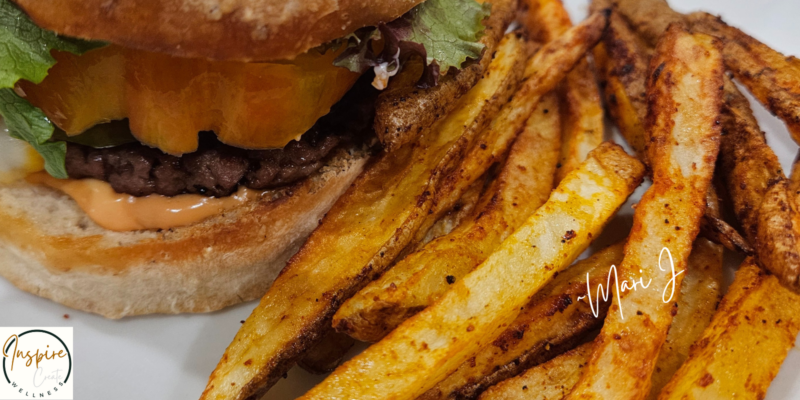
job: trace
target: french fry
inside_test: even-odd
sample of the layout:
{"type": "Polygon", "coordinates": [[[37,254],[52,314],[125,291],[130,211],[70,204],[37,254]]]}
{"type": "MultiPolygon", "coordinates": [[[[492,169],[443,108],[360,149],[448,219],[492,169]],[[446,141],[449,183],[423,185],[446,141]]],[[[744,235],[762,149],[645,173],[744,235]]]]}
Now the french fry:
{"type": "MultiPolygon", "coordinates": [[[[490,130],[485,132],[467,156],[461,166],[442,182],[440,190],[434,200],[432,211],[426,220],[421,231],[425,231],[448,210],[458,200],[465,189],[505,153],[522,129],[526,120],[538,103],[538,99],[557,85],[585,53],[596,44],[603,32],[607,23],[606,13],[596,12],[558,38],[540,48],[528,62],[525,68],[526,83],[514,96],[501,115],[494,121],[490,130]]],[[[419,234],[414,242],[420,242],[424,234],[419,234]]]]}
{"type": "Polygon", "coordinates": [[[756,237],[756,252],[760,264],[775,275],[783,285],[796,293],[800,293],[800,204],[798,204],[798,191],[790,189],[790,182],[785,179],[771,186],[765,195],[758,211],[758,219],[756,237]]]}
{"type": "Polygon", "coordinates": [[[451,233],[435,240],[417,252],[406,257],[377,280],[371,283],[342,305],[333,318],[333,327],[361,341],[376,342],[407,319],[440,298],[454,282],[461,279],[487,258],[507,236],[523,223],[540,206],[546,201],[553,187],[553,180],[559,151],[561,134],[557,96],[551,94],[544,97],[529,119],[523,132],[516,140],[501,172],[490,188],[483,196],[473,215],[451,233]]]}
{"type": "MultiPolygon", "coordinates": [[[[556,185],[569,172],[575,168],[585,159],[586,155],[603,141],[604,127],[604,113],[594,73],[585,57],[573,69],[567,76],[561,86],[563,122],[563,137],[558,169],[556,175],[556,185]]],[[[524,23],[535,39],[544,42],[549,42],[566,32],[572,25],[569,15],[560,0],[527,0],[528,11],[524,23]]]]}
{"type": "Polygon", "coordinates": [[[575,385],[580,377],[582,369],[587,362],[592,350],[592,343],[586,343],[547,362],[530,369],[518,376],[504,381],[490,388],[480,396],[479,400],[558,400],[564,398],[575,385]]]}
{"type": "Polygon", "coordinates": [[[800,331],[800,296],[781,286],[777,278],[762,271],[756,264],[753,258],[747,258],[740,267],[735,279],[721,303],[708,328],[704,331],[701,339],[693,345],[688,359],[675,374],[659,396],[659,400],[682,399],[764,399],[769,386],[800,331]]]}
{"type": "Polygon", "coordinates": [[[379,95],[376,104],[376,114],[374,124],[375,131],[387,151],[393,151],[416,140],[422,132],[431,127],[434,123],[450,113],[456,106],[457,100],[476,84],[489,64],[492,55],[506,28],[516,16],[517,0],[486,0],[492,4],[492,12],[484,22],[485,30],[480,42],[485,46],[484,57],[461,70],[456,74],[443,76],[438,85],[430,88],[422,89],[415,86],[421,75],[421,64],[403,69],[391,82],[385,91],[379,95]]]}
{"type": "Polygon", "coordinates": [[[485,191],[487,184],[493,177],[490,170],[484,177],[480,178],[471,184],[451,209],[441,216],[425,234],[419,242],[410,247],[409,252],[413,252],[418,250],[424,245],[437,238],[448,234],[451,232],[470,216],[477,205],[481,196],[485,191]]]}
{"type": "Polygon", "coordinates": [[[721,38],[724,44],[723,51],[726,65],[734,74],[763,105],[785,122],[794,140],[800,144],[800,65],[790,57],[785,56],[739,30],[724,23],[720,18],[704,13],[695,13],[688,16],[693,28],[721,38]]]}
{"type": "Polygon", "coordinates": [[[636,208],[633,227],[625,248],[625,257],[619,273],[628,280],[629,288],[638,277],[643,283],[635,290],[621,291],[615,299],[594,347],[592,356],[580,380],[568,399],[601,399],[612,398],[645,399],[650,391],[650,380],[656,360],[672,320],[675,303],[672,295],[661,294],[679,290],[683,275],[676,272],[686,270],[691,245],[698,233],[700,220],[705,211],[706,201],[719,144],[720,128],[718,124],[722,96],[723,68],[718,40],[706,35],[689,33],[673,24],[660,40],[652,60],[648,83],[648,110],[647,129],[650,133],[649,158],[653,172],[653,184],[644,195],[636,208]],[[663,248],[668,248],[675,268],[660,263],[663,248]]]}
{"type": "MultiPolygon", "coordinates": [[[[646,114],[645,89],[648,58],[645,44],[640,41],[628,24],[615,9],[609,19],[609,26],[603,39],[594,49],[595,60],[604,92],[605,102],[611,116],[624,138],[642,160],[647,163],[647,154],[646,150],[647,136],[643,126],[646,114]]],[[[750,255],[753,251],[752,246],[738,234],[736,230],[719,218],[706,215],[701,222],[701,235],[734,251],[750,255]]],[[[673,20],[674,14],[664,17],[659,15],[665,12],[663,0],[646,0],[645,3],[656,2],[662,6],[642,9],[648,13],[659,11],[653,18],[664,20],[673,20]]],[[[591,9],[601,9],[612,4],[607,0],[592,0],[591,9]]],[[[646,26],[648,21],[637,21],[646,26]]],[[[675,13],[670,8],[668,13],[675,13]]]]}
{"type": "MultiPolygon", "coordinates": [[[[606,107],[626,141],[640,157],[646,158],[646,136],[644,128],[647,107],[646,102],[646,81],[648,62],[645,53],[632,30],[617,12],[612,12],[609,18],[609,25],[601,42],[594,50],[594,56],[604,93],[606,107]]],[[[608,4],[602,0],[593,0],[592,8],[599,8],[608,4]]]]}
{"type": "Polygon", "coordinates": [[[499,382],[519,374],[526,369],[548,360],[585,339],[601,325],[611,302],[599,297],[593,297],[593,303],[589,304],[588,295],[596,296],[596,292],[589,293],[587,288],[597,288],[600,283],[607,289],[609,285],[608,274],[610,266],[619,264],[623,256],[623,243],[618,243],[600,251],[568,268],[535,295],[509,327],[494,341],[482,349],[445,379],[421,396],[416,400],[451,399],[474,399],[484,390],[499,382]]]}
{"type": "Polygon", "coordinates": [[[341,362],[348,351],[352,348],[355,343],[353,339],[346,335],[335,332],[332,329],[323,335],[323,338],[310,349],[297,364],[308,372],[315,374],[324,374],[333,371],[341,362]]]}
{"type": "Polygon", "coordinates": [[[795,197],[788,193],[793,193],[775,154],[767,144],[747,101],[730,79],[725,80],[725,103],[721,120],[725,134],[722,140],[720,155],[720,168],[733,204],[733,208],[747,238],[754,246],[759,264],[778,276],[781,282],[792,290],[798,291],[798,273],[800,269],[799,238],[797,231],[800,224],[796,220],[799,208],[795,197]]]}
{"type": "Polygon", "coordinates": [[[390,153],[384,153],[370,164],[332,208],[298,253],[292,258],[241,328],[211,376],[201,399],[244,399],[260,395],[279,379],[300,357],[320,339],[339,305],[375,275],[380,274],[409,241],[427,214],[441,178],[459,162],[472,138],[487,125],[498,108],[516,86],[525,56],[522,41],[513,34],[504,39],[484,78],[459,101],[458,108],[434,127],[431,134],[422,136],[416,146],[407,146],[390,153]]]}
{"type": "MultiPolygon", "coordinates": [[[[688,270],[682,283],[678,300],[678,310],[671,324],[665,341],[660,350],[651,379],[651,387],[648,399],[655,400],[662,389],[687,358],[692,344],[701,337],[704,330],[709,324],[722,297],[723,275],[723,248],[703,238],[696,238],[688,262],[688,270]]],[[[718,215],[718,207],[716,195],[712,195],[707,208],[707,214],[718,215]]]]}
{"type": "Polygon", "coordinates": [[[591,153],[581,166],[566,177],[551,195],[547,203],[538,210],[480,266],[453,286],[440,300],[405,322],[386,337],[340,367],[324,381],[305,395],[302,399],[340,398],[345,399],[414,399],[451,373],[481,348],[489,344],[511,323],[528,300],[558,272],[564,269],[583,251],[640,182],[645,171],[642,165],[616,145],[603,144],[591,153]]]}
{"type": "Polygon", "coordinates": [[[654,47],[660,37],[670,24],[674,23],[679,24],[685,24],[685,20],[683,15],[673,10],[668,4],[666,0],[613,0],[615,9],[619,11],[647,44],[654,47]]]}

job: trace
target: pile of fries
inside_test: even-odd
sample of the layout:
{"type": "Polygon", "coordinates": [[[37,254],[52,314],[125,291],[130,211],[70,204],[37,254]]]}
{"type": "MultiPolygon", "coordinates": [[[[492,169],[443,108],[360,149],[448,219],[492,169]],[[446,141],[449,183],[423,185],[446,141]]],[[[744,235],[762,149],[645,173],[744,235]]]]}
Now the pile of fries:
{"type": "Polygon", "coordinates": [[[302,399],[762,399],[800,330],[800,171],[787,179],[733,78],[786,123],[794,139],[800,141],[800,64],[706,13],[679,14],[662,0],[592,0],[589,17],[574,27],[560,0],[495,0],[487,25],[496,33],[519,7],[519,29],[487,42],[483,59],[458,83],[416,93],[412,104],[441,103],[440,112],[399,123],[413,109],[408,106],[392,121],[410,129],[397,129],[389,152],[376,156],[285,268],[231,343],[211,376],[201,399],[256,399],[297,364],[315,373],[332,373],[302,399]],[[575,263],[646,177],[652,182],[637,205],[628,238],[575,263]],[[723,247],[746,256],[732,285],[723,294],[722,273],[723,247]],[[604,116],[607,112],[635,155],[604,139],[604,116]],[[342,365],[341,361],[355,340],[375,343],[342,365]],[[451,94],[468,82],[473,86],[457,97],[451,94]],[[736,218],[722,219],[726,206],[736,218]]]}

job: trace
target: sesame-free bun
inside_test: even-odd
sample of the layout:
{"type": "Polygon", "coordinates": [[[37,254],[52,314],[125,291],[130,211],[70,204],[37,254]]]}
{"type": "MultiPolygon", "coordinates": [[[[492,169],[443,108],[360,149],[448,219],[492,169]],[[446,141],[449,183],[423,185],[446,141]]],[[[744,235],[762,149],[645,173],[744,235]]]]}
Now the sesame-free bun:
{"type": "Polygon", "coordinates": [[[130,0],[13,0],[41,27],[68,36],[105,41],[137,49],[167,53],[175,56],[223,60],[256,61],[290,59],[312,48],[351,33],[359,28],[393,20],[412,8],[423,0],[164,0],[152,1],[130,0]]]}
{"type": "Polygon", "coordinates": [[[310,177],[292,186],[272,191],[258,199],[196,224],[162,231],[113,232],[100,227],[91,220],[70,197],[47,187],[21,182],[0,186],[0,274],[19,288],[73,308],[113,318],[156,313],[207,312],[262,297],[289,257],[293,255],[329,209],[361,171],[368,157],[363,151],[341,149],[327,165],[310,177]]]}

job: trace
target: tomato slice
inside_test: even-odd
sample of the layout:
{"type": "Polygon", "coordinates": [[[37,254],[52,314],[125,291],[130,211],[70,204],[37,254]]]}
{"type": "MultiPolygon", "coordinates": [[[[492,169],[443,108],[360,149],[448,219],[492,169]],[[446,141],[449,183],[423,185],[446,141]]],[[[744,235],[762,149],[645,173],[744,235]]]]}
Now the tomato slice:
{"type": "Polygon", "coordinates": [[[357,80],[358,74],[332,64],[339,51],[320,54],[314,50],[287,62],[250,63],[178,58],[163,54],[136,50],[111,45],[79,56],[61,52],[52,53],[58,61],[41,84],[20,81],[17,88],[31,103],[40,108],[59,127],[70,135],[76,135],[96,124],[128,117],[132,133],[141,141],[171,154],[179,154],[196,151],[198,143],[198,131],[213,130],[222,142],[238,147],[255,149],[280,148],[303,134],[341,98],[357,80]]]}

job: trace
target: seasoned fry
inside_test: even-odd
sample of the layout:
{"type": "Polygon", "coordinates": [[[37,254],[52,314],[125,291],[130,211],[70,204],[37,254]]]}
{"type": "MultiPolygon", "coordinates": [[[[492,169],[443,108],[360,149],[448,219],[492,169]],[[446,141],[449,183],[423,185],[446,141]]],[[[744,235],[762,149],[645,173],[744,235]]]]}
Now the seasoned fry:
{"type": "Polygon", "coordinates": [[[781,286],[776,277],[769,275],[758,268],[753,258],[747,258],[741,266],[733,283],[724,297],[709,327],[704,331],[701,339],[693,345],[688,359],[675,374],[659,396],[659,400],[680,399],[763,399],[769,386],[800,331],[800,296],[781,286]]]}
{"type": "MultiPolygon", "coordinates": [[[[595,75],[585,57],[570,71],[561,87],[563,121],[563,137],[558,170],[556,176],[556,185],[569,172],[575,168],[585,159],[586,155],[603,141],[604,125],[604,114],[595,75]]],[[[548,42],[563,34],[572,26],[569,15],[560,0],[527,0],[529,10],[524,21],[526,26],[538,41],[548,42]]]]}
{"type": "MultiPolygon", "coordinates": [[[[492,128],[483,134],[476,145],[471,150],[460,167],[444,180],[439,191],[434,200],[432,211],[423,225],[424,232],[454,204],[466,188],[507,151],[514,139],[521,131],[527,118],[536,106],[540,97],[554,88],[573,67],[577,61],[583,57],[587,50],[594,46],[602,34],[607,23],[606,14],[597,12],[593,14],[563,35],[539,49],[526,65],[525,70],[526,84],[517,92],[501,114],[492,124],[492,128]]],[[[414,241],[419,242],[424,235],[419,235],[414,241]]]]}
{"type": "Polygon", "coordinates": [[[561,135],[557,96],[551,94],[544,97],[526,124],[525,130],[516,140],[500,174],[483,196],[474,214],[450,234],[436,239],[419,251],[403,259],[379,279],[371,283],[344,304],[334,316],[333,325],[336,329],[362,341],[376,342],[407,319],[431,304],[447,291],[452,283],[462,278],[487,258],[507,236],[523,223],[540,206],[546,201],[553,187],[553,176],[556,169],[561,135]]]}
{"type": "Polygon", "coordinates": [[[550,359],[566,349],[570,349],[596,331],[602,323],[610,303],[610,297],[607,302],[601,297],[592,297],[593,304],[588,304],[588,287],[597,288],[599,284],[609,287],[608,273],[610,266],[619,264],[623,256],[623,243],[619,243],[602,250],[570,267],[537,293],[510,326],[493,342],[482,349],[445,379],[416,400],[449,399],[474,399],[485,389],[503,380],[517,375],[526,369],[550,359]]]}
{"type": "Polygon", "coordinates": [[[500,383],[490,388],[480,396],[479,400],[558,400],[564,398],[575,385],[580,377],[582,370],[592,352],[592,343],[586,343],[557,357],[552,360],[528,370],[523,374],[500,383]]]}
{"type": "MultiPolygon", "coordinates": [[[[413,252],[419,250],[422,246],[439,237],[449,234],[472,214],[486,188],[486,186],[494,176],[484,176],[472,183],[451,209],[446,212],[441,218],[437,220],[420,241],[408,251],[413,252]]],[[[492,175],[491,170],[484,175],[492,175]]]]}
{"type": "Polygon", "coordinates": [[[719,244],[732,251],[748,256],[752,255],[756,252],[747,240],[742,237],[736,229],[729,225],[722,219],[708,215],[705,215],[701,221],[700,232],[700,236],[719,244]]]}
{"type": "Polygon", "coordinates": [[[514,19],[517,7],[517,0],[486,0],[492,4],[492,14],[483,22],[486,28],[480,42],[487,47],[481,60],[460,70],[457,74],[444,76],[437,86],[425,89],[416,88],[416,84],[421,74],[421,65],[417,68],[406,68],[395,77],[385,91],[380,94],[376,102],[376,114],[374,124],[374,130],[387,151],[394,151],[405,144],[413,142],[426,129],[430,127],[438,120],[449,114],[455,107],[458,99],[477,83],[483,72],[488,66],[495,49],[507,26],[514,19]]]}
{"type": "Polygon", "coordinates": [[[797,231],[800,225],[796,220],[799,210],[795,196],[791,196],[788,183],[776,156],[765,140],[746,99],[730,80],[725,81],[725,103],[722,116],[722,123],[725,134],[722,141],[720,155],[720,167],[738,219],[748,240],[754,245],[759,264],[778,276],[781,282],[792,290],[798,291],[798,274],[800,270],[798,251],[800,244],[797,231]]]}
{"type": "Polygon", "coordinates": [[[694,243],[688,262],[688,270],[681,286],[681,292],[678,298],[678,310],[669,329],[665,342],[661,348],[651,379],[651,387],[648,399],[656,399],[661,390],[687,358],[692,344],[701,337],[703,331],[709,324],[722,296],[721,290],[723,282],[722,269],[722,247],[702,238],[697,238],[694,243]]]}
{"type": "Polygon", "coordinates": [[[308,372],[315,374],[324,374],[333,371],[341,362],[348,351],[352,348],[355,343],[353,339],[346,335],[331,330],[324,334],[322,339],[309,350],[297,364],[308,372]]]}
{"type": "MultiPolygon", "coordinates": [[[[645,88],[647,61],[648,57],[644,48],[624,19],[615,10],[610,17],[609,25],[603,40],[594,50],[594,54],[604,91],[606,106],[624,138],[642,160],[647,162],[646,142],[647,138],[644,128],[644,120],[646,113],[645,88]]],[[[738,234],[736,230],[720,219],[706,215],[701,222],[701,235],[732,250],[746,254],[751,254],[753,250],[751,245],[738,234]]],[[[593,0],[592,9],[607,7],[610,3],[606,0],[593,0]]],[[[662,0],[647,0],[648,3],[654,2],[665,4],[662,0]]],[[[654,7],[649,11],[658,10],[664,12],[663,7],[654,7]]],[[[669,17],[661,19],[673,19],[669,17]]]]}
{"type": "MultiPolygon", "coordinates": [[[[605,103],[609,112],[623,136],[637,154],[641,157],[646,158],[646,136],[643,124],[646,116],[646,91],[647,59],[635,35],[618,13],[612,12],[609,18],[609,25],[601,42],[594,50],[595,60],[604,91],[605,103]]],[[[594,0],[591,4],[593,8],[604,6],[603,1],[594,0]]]]}
{"type": "Polygon", "coordinates": [[[640,279],[649,286],[621,292],[614,300],[583,376],[568,399],[605,399],[612,398],[645,399],[650,391],[650,379],[655,365],[655,361],[673,318],[675,308],[674,291],[679,290],[683,275],[676,272],[686,270],[691,245],[699,231],[699,222],[706,209],[706,199],[718,150],[720,130],[718,123],[722,97],[723,67],[718,41],[709,35],[691,34],[673,24],[661,39],[651,62],[651,72],[648,81],[648,110],[647,129],[650,133],[649,158],[653,172],[653,184],[644,195],[636,208],[633,227],[625,248],[625,258],[620,267],[620,274],[630,280],[640,279]],[[663,248],[669,249],[674,266],[660,263],[663,248]]]}
{"type": "Polygon", "coordinates": [[[684,16],[673,10],[668,4],[666,0],[613,0],[615,9],[619,11],[644,40],[645,42],[654,47],[660,37],[670,24],[674,23],[679,24],[684,24],[684,16]]]}
{"type": "Polygon", "coordinates": [[[758,212],[756,251],[760,264],[775,275],[783,285],[797,293],[800,293],[800,209],[796,190],[790,191],[790,184],[788,180],[783,180],[771,186],[765,195],[758,212]]]}
{"type": "Polygon", "coordinates": [[[332,208],[305,244],[282,271],[260,303],[239,331],[210,378],[202,399],[243,399],[261,394],[276,381],[311,347],[318,341],[341,302],[359,289],[374,275],[380,274],[409,241],[427,214],[441,178],[458,163],[471,139],[491,120],[492,115],[515,87],[524,57],[521,42],[514,34],[506,37],[485,76],[471,91],[460,100],[457,109],[433,128],[434,134],[422,136],[417,146],[406,146],[394,152],[383,154],[370,164],[332,208]]]}
{"type": "Polygon", "coordinates": [[[516,316],[532,295],[576,258],[600,232],[603,226],[641,181],[644,171],[642,164],[629,156],[617,145],[603,144],[591,153],[586,162],[566,177],[544,205],[494,253],[484,263],[463,279],[454,283],[451,289],[437,302],[405,322],[381,341],[341,366],[324,381],[305,395],[303,399],[343,398],[352,399],[414,399],[451,373],[481,348],[493,341],[516,316]]]}
{"type": "Polygon", "coordinates": [[[688,17],[695,29],[720,37],[724,43],[723,52],[726,65],[734,74],[763,105],[785,122],[794,140],[800,144],[800,64],[783,55],[739,30],[724,23],[720,18],[704,13],[694,13],[688,17]]]}

